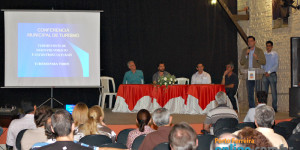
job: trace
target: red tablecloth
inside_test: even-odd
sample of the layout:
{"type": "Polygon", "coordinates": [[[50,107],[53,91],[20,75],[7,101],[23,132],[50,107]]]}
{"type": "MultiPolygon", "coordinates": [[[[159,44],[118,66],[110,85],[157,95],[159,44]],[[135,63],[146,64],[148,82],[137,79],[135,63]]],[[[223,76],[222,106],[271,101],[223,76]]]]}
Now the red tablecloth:
{"type": "Polygon", "coordinates": [[[122,84],[121,86],[120,84],[118,91],[117,96],[123,97],[128,105],[129,110],[132,111],[137,103],[142,97],[147,96],[148,96],[153,99],[156,99],[158,104],[162,107],[166,106],[165,105],[169,100],[174,98],[181,97],[185,100],[185,104],[187,104],[187,99],[188,95],[190,95],[198,99],[199,105],[202,109],[205,109],[208,104],[213,100],[215,99],[215,96],[217,92],[222,91],[226,92],[225,91],[224,85],[212,84],[202,85],[204,84],[198,85],[176,85],[168,86],[168,89],[164,86],[160,87],[156,87],[152,85],[142,84],[122,84]]]}

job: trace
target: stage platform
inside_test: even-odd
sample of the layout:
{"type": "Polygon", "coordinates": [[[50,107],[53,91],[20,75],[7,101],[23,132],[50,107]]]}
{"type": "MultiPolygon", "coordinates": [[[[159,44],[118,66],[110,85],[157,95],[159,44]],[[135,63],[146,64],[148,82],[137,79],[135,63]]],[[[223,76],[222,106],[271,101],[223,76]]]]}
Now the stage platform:
{"type": "MultiPolygon", "coordinates": [[[[120,125],[118,124],[126,125],[135,124],[136,117],[136,113],[120,113],[112,112],[112,110],[107,108],[104,109],[105,115],[105,123],[109,125],[120,125]]],[[[204,122],[206,115],[197,115],[179,114],[171,114],[173,117],[173,123],[178,123],[183,121],[188,123],[191,124],[201,124],[204,122]]],[[[287,112],[278,112],[277,114],[276,112],[275,118],[276,120],[289,119],[289,113],[287,112]]],[[[244,118],[246,115],[246,113],[239,113],[239,121],[242,122],[243,122],[244,118]]]]}

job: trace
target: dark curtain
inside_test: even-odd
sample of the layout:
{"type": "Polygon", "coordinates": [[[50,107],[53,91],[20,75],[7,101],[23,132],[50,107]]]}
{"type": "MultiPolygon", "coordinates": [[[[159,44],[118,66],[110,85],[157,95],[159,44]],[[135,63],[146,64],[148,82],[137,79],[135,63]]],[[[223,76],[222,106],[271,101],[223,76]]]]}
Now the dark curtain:
{"type": "MultiPolygon", "coordinates": [[[[199,63],[203,63],[205,70],[212,76],[212,82],[216,84],[221,82],[222,75],[225,70],[225,64],[231,61],[235,64],[237,69],[237,32],[233,23],[219,4],[212,5],[210,0],[108,0],[55,0],[51,1],[41,0],[29,0],[25,1],[11,0],[2,0],[0,5],[1,9],[38,9],[71,10],[103,10],[101,17],[101,67],[103,76],[110,76],[114,78],[117,86],[121,83],[125,72],[128,71],[127,64],[128,60],[135,60],[138,69],[143,70],[146,83],[151,83],[152,76],[157,70],[157,64],[160,62],[166,62],[166,70],[177,77],[184,77],[191,78],[192,74],[196,72],[195,66],[199,63]]],[[[63,92],[78,92],[84,95],[95,95],[93,96],[72,96],[72,94],[65,94],[70,96],[64,99],[64,103],[75,103],[78,101],[84,101],[91,104],[97,104],[97,90],[90,92],[80,89],[67,90],[59,89],[63,92]]],[[[1,30],[0,43],[1,47],[0,76],[0,84],[4,87],[4,20],[2,11],[0,18],[0,26],[1,30]]],[[[24,89],[4,90],[0,89],[1,93],[1,98],[6,102],[14,103],[11,100],[19,97],[17,90],[27,93],[28,89],[24,89]],[[6,93],[16,91],[14,96],[6,93]]],[[[232,12],[236,12],[236,0],[228,0],[227,2],[232,12]]],[[[30,89],[29,91],[36,93],[41,97],[49,90],[39,89],[30,89]]]]}

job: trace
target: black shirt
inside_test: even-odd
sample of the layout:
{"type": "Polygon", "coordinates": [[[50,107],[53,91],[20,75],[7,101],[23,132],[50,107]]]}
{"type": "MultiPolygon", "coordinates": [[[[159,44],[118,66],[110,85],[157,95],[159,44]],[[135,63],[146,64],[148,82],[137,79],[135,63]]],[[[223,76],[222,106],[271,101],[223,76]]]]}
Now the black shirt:
{"type": "Polygon", "coordinates": [[[73,141],[58,141],[52,144],[46,145],[48,146],[44,146],[40,148],[38,149],[40,150],[93,150],[93,148],[92,147],[82,143],[76,142],[78,143],[74,143],[73,141]]]}
{"type": "MultiPolygon", "coordinates": [[[[239,80],[238,82],[238,77],[233,71],[231,75],[229,78],[227,74],[225,77],[225,87],[227,85],[234,84],[234,88],[231,89],[236,92],[236,89],[237,91],[239,80]]],[[[231,88],[226,88],[226,90],[229,90],[231,88]]]]}

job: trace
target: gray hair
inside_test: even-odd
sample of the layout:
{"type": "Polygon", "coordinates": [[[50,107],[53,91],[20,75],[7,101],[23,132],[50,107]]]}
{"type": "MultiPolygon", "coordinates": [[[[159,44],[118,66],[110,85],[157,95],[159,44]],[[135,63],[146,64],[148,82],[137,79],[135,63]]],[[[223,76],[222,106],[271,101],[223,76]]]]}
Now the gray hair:
{"type": "Polygon", "coordinates": [[[127,62],[127,66],[129,67],[129,63],[133,62],[134,64],[134,62],[135,61],[131,60],[127,62]]]}
{"type": "Polygon", "coordinates": [[[156,109],[153,113],[152,117],[154,122],[157,126],[161,126],[168,125],[169,123],[170,116],[170,112],[165,108],[160,108],[156,109]]]}
{"type": "Polygon", "coordinates": [[[255,110],[255,118],[256,122],[259,127],[264,127],[271,128],[274,123],[275,113],[275,112],[272,107],[265,105],[263,106],[257,107],[255,110]]]}
{"type": "Polygon", "coordinates": [[[221,91],[217,93],[215,97],[216,100],[219,106],[221,104],[226,104],[226,93],[225,93],[221,91]]]}
{"type": "Polygon", "coordinates": [[[170,131],[169,138],[169,143],[173,150],[195,150],[197,147],[197,142],[196,144],[197,138],[197,134],[191,126],[189,126],[189,124],[185,122],[181,122],[173,126],[172,130],[170,131]]]}

